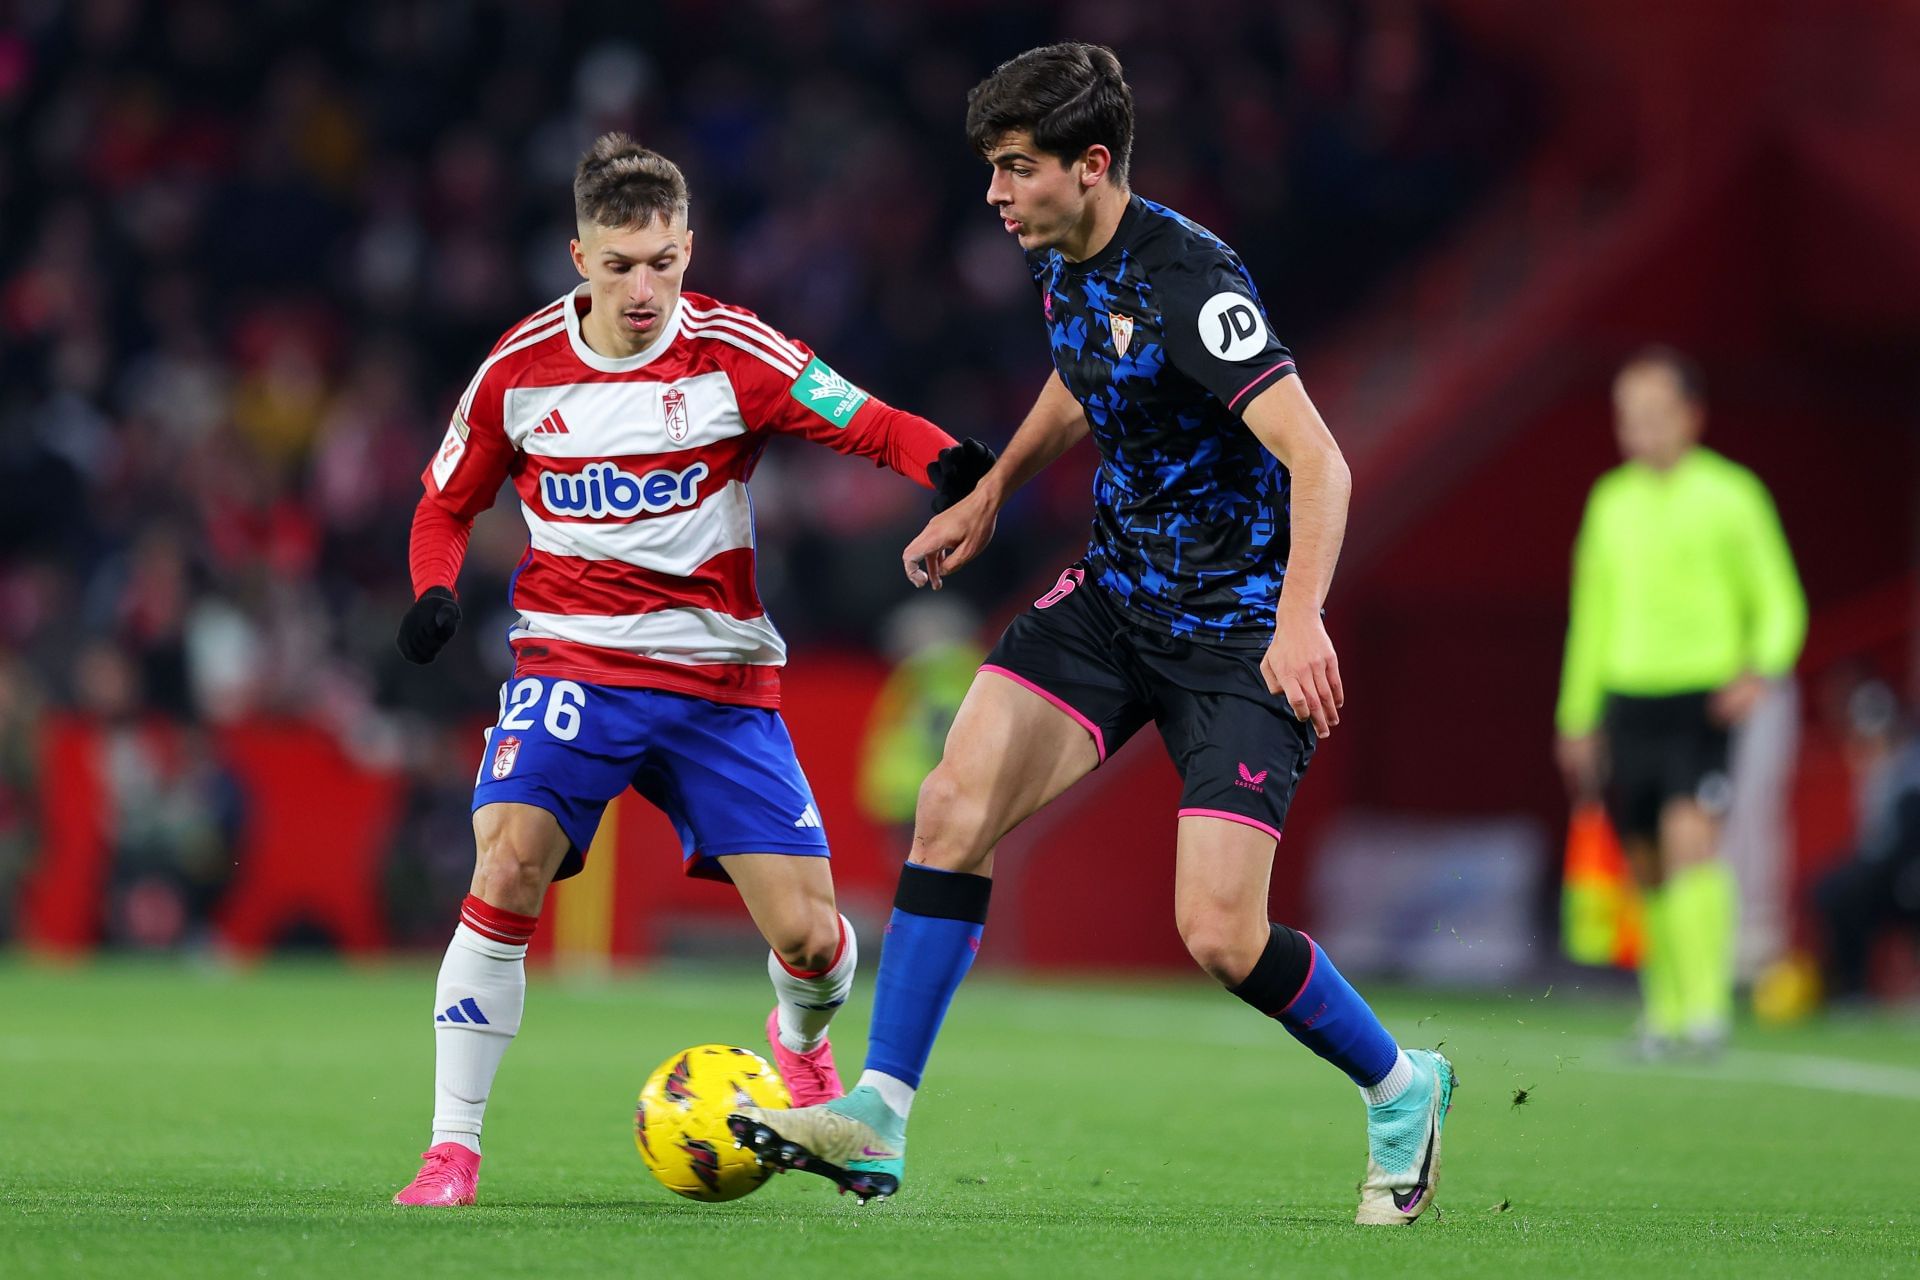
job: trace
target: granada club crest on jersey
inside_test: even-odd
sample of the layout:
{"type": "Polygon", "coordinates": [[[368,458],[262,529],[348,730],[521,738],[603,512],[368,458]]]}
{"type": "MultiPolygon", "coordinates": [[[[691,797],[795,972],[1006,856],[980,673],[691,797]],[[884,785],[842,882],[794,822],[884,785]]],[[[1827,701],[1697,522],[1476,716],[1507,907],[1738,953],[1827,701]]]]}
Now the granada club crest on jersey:
{"type": "Polygon", "coordinates": [[[1134,318],[1117,313],[1109,313],[1110,330],[1116,355],[1124,356],[1129,347],[1135,324],[1134,318]]]}
{"type": "Polygon", "coordinates": [[[670,441],[677,444],[685,441],[689,434],[690,428],[685,393],[677,388],[668,388],[663,391],[662,406],[666,433],[670,441]]]}
{"type": "Polygon", "coordinates": [[[508,777],[516,764],[521,745],[521,739],[516,736],[508,736],[500,741],[495,748],[490,771],[493,778],[499,780],[508,777]]]}

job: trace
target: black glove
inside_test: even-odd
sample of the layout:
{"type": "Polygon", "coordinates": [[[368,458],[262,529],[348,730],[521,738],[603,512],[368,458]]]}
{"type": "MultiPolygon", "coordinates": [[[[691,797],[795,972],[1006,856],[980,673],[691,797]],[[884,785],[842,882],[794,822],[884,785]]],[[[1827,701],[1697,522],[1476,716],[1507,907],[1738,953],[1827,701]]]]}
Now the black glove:
{"type": "Polygon", "coordinates": [[[932,508],[936,513],[947,509],[967,497],[996,461],[995,450],[975,437],[940,451],[936,460],[928,465],[928,478],[934,489],[932,508]]]}
{"type": "Polygon", "coordinates": [[[396,641],[400,653],[408,661],[417,664],[429,664],[455,633],[461,619],[461,610],[451,590],[441,585],[427,588],[408,610],[401,622],[396,641]]]}

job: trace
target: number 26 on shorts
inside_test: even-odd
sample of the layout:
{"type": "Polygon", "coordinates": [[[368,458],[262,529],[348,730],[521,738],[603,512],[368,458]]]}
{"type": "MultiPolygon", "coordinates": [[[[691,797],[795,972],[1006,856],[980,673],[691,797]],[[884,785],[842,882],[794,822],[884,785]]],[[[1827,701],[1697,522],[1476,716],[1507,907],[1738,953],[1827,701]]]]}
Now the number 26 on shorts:
{"type": "Polygon", "coordinates": [[[552,681],[550,687],[541,679],[526,677],[502,688],[499,727],[504,730],[530,730],[533,726],[532,714],[545,697],[543,724],[548,734],[559,741],[572,741],[578,734],[587,697],[581,684],[568,680],[552,681]]]}

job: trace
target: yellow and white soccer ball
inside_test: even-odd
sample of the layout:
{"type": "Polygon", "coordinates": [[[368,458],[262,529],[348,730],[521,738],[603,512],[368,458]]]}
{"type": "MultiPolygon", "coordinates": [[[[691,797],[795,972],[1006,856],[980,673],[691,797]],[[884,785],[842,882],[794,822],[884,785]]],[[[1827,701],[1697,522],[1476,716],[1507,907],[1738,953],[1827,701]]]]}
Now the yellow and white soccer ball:
{"type": "Polygon", "coordinates": [[[791,1106],[790,1092],[774,1068],[760,1056],[744,1048],[708,1043],[673,1054],[652,1073],[639,1094],[634,1120],[636,1148],[659,1183],[684,1197],[707,1202],[729,1201],[747,1195],[763,1184],[775,1170],[758,1165],[750,1149],[737,1149],[725,1123],[729,1114],[742,1105],[782,1109],[791,1106]]]}

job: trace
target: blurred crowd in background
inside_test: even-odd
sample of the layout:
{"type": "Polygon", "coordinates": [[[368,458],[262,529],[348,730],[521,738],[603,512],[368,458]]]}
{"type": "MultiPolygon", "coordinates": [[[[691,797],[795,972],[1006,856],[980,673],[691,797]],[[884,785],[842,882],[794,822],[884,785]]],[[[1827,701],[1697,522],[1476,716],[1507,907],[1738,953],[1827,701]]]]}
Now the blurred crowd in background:
{"type": "MultiPolygon", "coordinates": [[[[1308,371],[1316,333],[1447,226],[1525,150],[1526,89],[1412,0],[1310,0],[1175,7],[1144,0],[1073,4],[818,2],[626,5],[190,0],[20,0],[0,25],[0,920],[33,840],[34,724],[51,708],[73,708],[111,729],[159,720],[183,731],[166,753],[130,733],[108,755],[120,869],[168,868],[189,924],[145,929],[139,903],[123,903],[109,931],[126,941],[189,935],[217,892],[245,801],[200,730],[264,714],[324,723],[365,760],[412,771],[400,885],[465,875],[474,718],[488,718],[507,662],[505,585],[525,541],[511,504],[482,518],[463,583],[468,625],[433,669],[401,664],[391,634],[410,597],[405,544],[421,470],[458,392],[501,331],[572,285],[570,176],[596,133],[625,128],[678,161],[690,176],[698,248],[688,286],[755,310],[888,400],[1003,443],[1047,372],[1035,301],[1018,255],[980,204],[986,177],[961,136],[965,91],[1006,56],[1068,35],[1116,46],[1140,107],[1134,187],[1206,223],[1241,250],[1308,371]]],[[[799,446],[771,451],[756,482],[762,596],[804,662],[809,645],[878,646],[886,614],[903,600],[896,550],[924,518],[921,497],[889,475],[799,446]]],[[[1089,509],[1083,459],[1012,509],[992,560],[959,582],[985,617],[1027,582],[1026,548],[1065,549],[1082,536],[1089,509]]]]}

